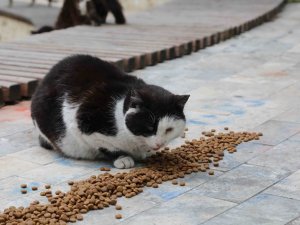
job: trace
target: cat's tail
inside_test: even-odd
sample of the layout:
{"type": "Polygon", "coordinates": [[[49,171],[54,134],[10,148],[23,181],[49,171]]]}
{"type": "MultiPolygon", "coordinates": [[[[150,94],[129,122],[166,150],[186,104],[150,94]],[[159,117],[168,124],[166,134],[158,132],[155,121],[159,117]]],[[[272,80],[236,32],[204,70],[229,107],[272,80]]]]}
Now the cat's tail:
{"type": "Polygon", "coordinates": [[[33,34],[39,34],[47,32],[50,32],[54,30],[54,28],[50,26],[44,26],[35,31],[31,31],[31,34],[35,35],[33,34]]]}

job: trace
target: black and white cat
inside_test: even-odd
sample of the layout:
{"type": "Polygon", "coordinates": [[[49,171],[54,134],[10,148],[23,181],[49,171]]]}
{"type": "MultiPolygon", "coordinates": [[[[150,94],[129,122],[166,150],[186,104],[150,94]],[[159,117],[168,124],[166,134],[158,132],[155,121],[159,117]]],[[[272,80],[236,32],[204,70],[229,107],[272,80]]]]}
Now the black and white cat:
{"type": "Polygon", "coordinates": [[[161,87],[147,84],[142,80],[130,75],[125,74],[113,65],[98,58],[86,55],[75,55],[64,59],[55,65],[45,77],[34,94],[31,108],[33,121],[39,133],[40,145],[46,148],[59,150],[67,156],[80,159],[93,159],[111,157],[115,157],[114,166],[118,168],[130,168],[134,166],[134,160],[144,159],[154,153],[174,139],[182,135],[186,126],[184,111],[184,107],[190,95],[175,95],[161,87]]]}

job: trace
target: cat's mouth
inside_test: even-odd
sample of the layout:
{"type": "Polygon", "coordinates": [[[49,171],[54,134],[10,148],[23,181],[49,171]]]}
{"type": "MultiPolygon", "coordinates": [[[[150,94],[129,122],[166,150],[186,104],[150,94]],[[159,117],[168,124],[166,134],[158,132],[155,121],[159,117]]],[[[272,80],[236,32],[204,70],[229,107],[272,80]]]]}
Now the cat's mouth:
{"type": "Polygon", "coordinates": [[[153,151],[157,151],[161,149],[163,146],[158,146],[160,147],[153,147],[152,149],[153,151]]]}

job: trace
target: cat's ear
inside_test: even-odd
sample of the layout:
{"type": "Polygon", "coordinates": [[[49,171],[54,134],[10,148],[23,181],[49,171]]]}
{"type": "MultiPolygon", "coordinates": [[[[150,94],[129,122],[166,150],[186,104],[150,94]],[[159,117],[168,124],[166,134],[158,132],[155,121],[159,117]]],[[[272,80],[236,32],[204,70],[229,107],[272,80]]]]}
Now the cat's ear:
{"type": "Polygon", "coordinates": [[[176,95],[176,102],[179,107],[183,109],[190,96],[191,95],[176,95]]]}
{"type": "Polygon", "coordinates": [[[134,90],[131,91],[130,103],[130,107],[133,108],[139,108],[139,107],[143,102],[142,98],[141,97],[141,96],[138,91],[134,90]]]}

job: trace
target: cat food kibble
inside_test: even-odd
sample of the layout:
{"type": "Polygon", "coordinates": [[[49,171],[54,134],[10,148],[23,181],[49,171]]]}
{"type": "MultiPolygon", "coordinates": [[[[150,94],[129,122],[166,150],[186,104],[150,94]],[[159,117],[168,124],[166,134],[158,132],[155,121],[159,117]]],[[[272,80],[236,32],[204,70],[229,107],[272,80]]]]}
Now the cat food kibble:
{"type": "Polygon", "coordinates": [[[229,130],[229,128],[227,127],[225,127],[224,130],[229,130]]]}
{"type": "Polygon", "coordinates": [[[173,180],[172,183],[173,185],[177,185],[178,183],[178,181],[177,180],[173,180]]]}
{"type": "Polygon", "coordinates": [[[122,217],[122,215],[120,214],[116,214],[115,217],[117,219],[121,219],[122,217]]]}
{"type": "Polygon", "coordinates": [[[122,206],[118,205],[115,206],[116,210],[122,210],[122,206]]]}
{"type": "Polygon", "coordinates": [[[156,183],[155,183],[151,186],[154,188],[158,188],[158,184],[156,183]]]}
{"type": "Polygon", "coordinates": [[[23,188],[27,188],[27,184],[21,184],[20,187],[23,188]]]}
{"type": "MultiPolygon", "coordinates": [[[[122,207],[118,205],[118,198],[122,197],[131,198],[143,192],[143,188],[148,187],[158,188],[160,184],[167,181],[171,181],[174,185],[186,186],[185,182],[181,181],[178,183],[177,179],[192,173],[208,171],[208,175],[214,175],[214,171],[209,169],[213,166],[219,166],[219,161],[223,159],[225,150],[231,153],[235,152],[239,144],[260,138],[260,134],[247,132],[229,132],[219,133],[218,132],[204,132],[205,136],[191,141],[187,141],[181,146],[174,149],[165,149],[152,156],[145,160],[145,166],[133,169],[128,172],[119,171],[115,174],[109,174],[105,168],[106,172],[91,176],[85,180],[75,181],[69,181],[69,191],[67,192],[56,190],[52,192],[49,185],[45,185],[46,190],[41,191],[40,196],[44,196],[48,199],[48,204],[40,203],[35,201],[26,207],[11,207],[0,213],[0,224],[42,224],[65,225],[70,222],[75,222],[83,219],[82,215],[92,210],[103,209],[110,206],[115,205],[116,210],[120,210],[122,207]]],[[[121,219],[122,215],[117,213],[116,218],[121,219]]],[[[27,194],[26,190],[22,188],[21,193],[27,194]]]]}
{"type": "Polygon", "coordinates": [[[77,214],[76,217],[76,219],[80,221],[83,220],[83,216],[81,214],[77,214]]]}
{"type": "Polygon", "coordinates": [[[30,189],[32,189],[34,191],[38,190],[38,187],[34,186],[30,189]]]}
{"type": "Polygon", "coordinates": [[[110,171],[111,169],[106,167],[102,167],[101,166],[100,171],[110,171]]]}

